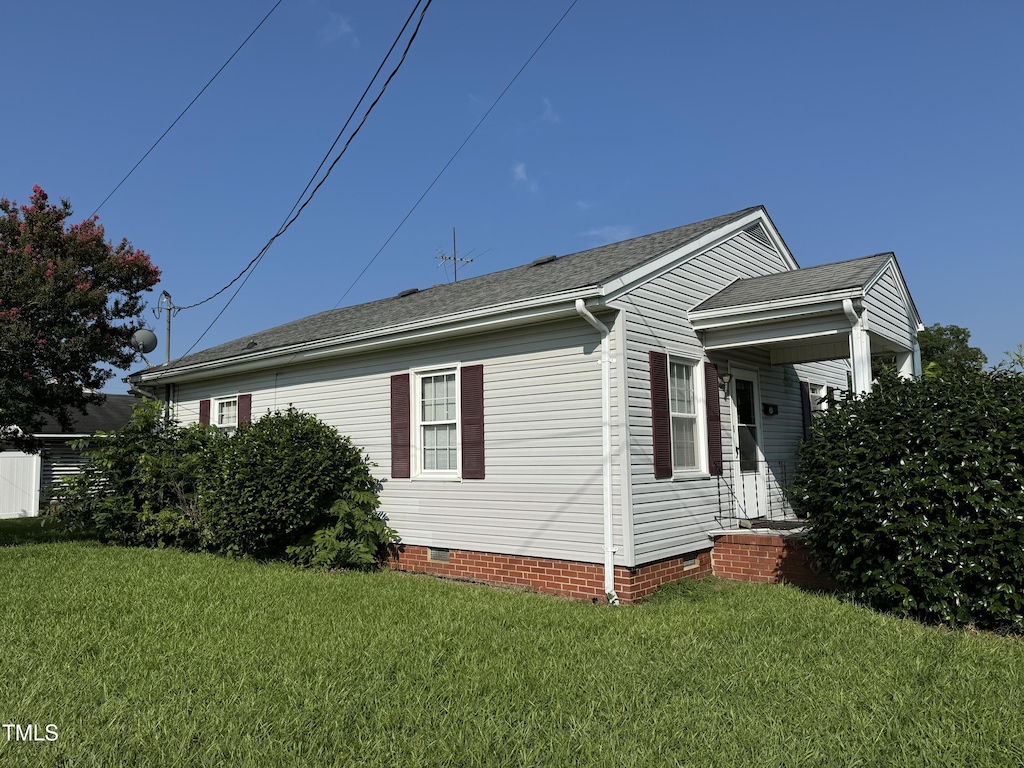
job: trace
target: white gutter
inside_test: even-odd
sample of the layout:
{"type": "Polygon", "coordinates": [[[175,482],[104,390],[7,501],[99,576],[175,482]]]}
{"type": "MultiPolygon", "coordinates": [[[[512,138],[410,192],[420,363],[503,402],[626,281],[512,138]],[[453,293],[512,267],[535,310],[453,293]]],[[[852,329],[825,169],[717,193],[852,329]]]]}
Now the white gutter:
{"type": "Polygon", "coordinates": [[[611,361],[609,350],[609,337],[610,329],[595,317],[587,308],[583,299],[577,299],[575,303],[576,312],[600,333],[601,339],[602,433],[604,548],[604,588],[610,604],[618,605],[619,599],[615,591],[614,572],[614,557],[615,551],[613,537],[614,530],[613,511],[611,427],[611,395],[610,391],[611,361]]]}
{"type": "Polygon", "coordinates": [[[784,319],[794,315],[805,314],[826,314],[838,311],[844,301],[862,299],[864,295],[863,290],[859,289],[838,291],[808,296],[758,302],[718,309],[690,310],[688,316],[695,327],[715,327],[731,323],[741,323],[758,322],[774,319],[784,319]]]}

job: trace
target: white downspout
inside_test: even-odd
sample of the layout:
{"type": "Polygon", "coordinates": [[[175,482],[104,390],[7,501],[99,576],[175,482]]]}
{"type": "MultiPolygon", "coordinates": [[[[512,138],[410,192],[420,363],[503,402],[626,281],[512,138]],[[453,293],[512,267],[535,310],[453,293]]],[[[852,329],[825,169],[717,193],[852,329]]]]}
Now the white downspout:
{"type": "Polygon", "coordinates": [[[576,299],[575,308],[578,314],[598,331],[601,337],[602,432],[603,494],[604,540],[604,588],[610,604],[618,605],[619,599],[615,591],[614,572],[614,557],[615,551],[613,537],[614,531],[613,508],[611,428],[611,360],[609,352],[609,337],[610,329],[595,317],[587,308],[583,299],[576,299]]]}

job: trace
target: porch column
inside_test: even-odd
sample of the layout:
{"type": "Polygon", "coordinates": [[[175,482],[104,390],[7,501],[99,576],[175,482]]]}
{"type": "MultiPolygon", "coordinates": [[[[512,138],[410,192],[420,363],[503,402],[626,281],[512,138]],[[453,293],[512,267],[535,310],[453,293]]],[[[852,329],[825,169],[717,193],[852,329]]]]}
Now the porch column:
{"type": "Polygon", "coordinates": [[[914,353],[911,349],[907,351],[896,354],[896,362],[898,373],[901,378],[907,379],[911,378],[915,375],[914,368],[914,353]]]}
{"type": "Polygon", "coordinates": [[[872,388],[870,340],[861,317],[851,328],[850,337],[851,358],[853,375],[853,388],[856,393],[870,393],[872,388]]]}

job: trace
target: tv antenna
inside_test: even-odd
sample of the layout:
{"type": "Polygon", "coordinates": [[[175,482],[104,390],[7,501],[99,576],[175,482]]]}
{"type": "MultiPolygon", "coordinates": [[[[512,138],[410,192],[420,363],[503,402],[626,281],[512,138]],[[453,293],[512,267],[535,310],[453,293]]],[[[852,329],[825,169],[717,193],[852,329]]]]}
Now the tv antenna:
{"type": "Polygon", "coordinates": [[[445,266],[448,261],[453,262],[454,274],[454,278],[453,282],[457,282],[457,272],[459,263],[467,264],[472,263],[475,259],[461,258],[457,256],[456,230],[453,226],[453,251],[451,256],[447,255],[442,249],[438,248],[438,256],[436,257],[439,261],[438,267],[445,266]]]}

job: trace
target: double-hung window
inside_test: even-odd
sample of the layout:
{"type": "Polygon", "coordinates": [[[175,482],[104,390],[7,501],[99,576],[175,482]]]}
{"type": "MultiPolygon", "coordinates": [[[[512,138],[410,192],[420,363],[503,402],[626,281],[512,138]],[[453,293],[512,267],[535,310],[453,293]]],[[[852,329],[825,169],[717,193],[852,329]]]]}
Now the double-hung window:
{"type": "Polygon", "coordinates": [[[722,474],[721,427],[717,368],[714,364],[674,356],[659,350],[649,350],[648,355],[650,377],[652,458],[655,479],[692,479],[722,474]]]}
{"type": "Polygon", "coordinates": [[[458,390],[455,370],[424,373],[419,376],[419,416],[421,472],[458,472],[458,390]]]}
{"type": "Polygon", "coordinates": [[[240,425],[248,424],[251,420],[252,394],[246,393],[217,398],[203,399],[199,401],[199,420],[201,424],[215,427],[229,434],[233,434],[240,425]]]}
{"type": "Polygon", "coordinates": [[[480,363],[397,373],[390,377],[391,425],[391,478],[416,478],[431,480],[485,480],[484,367],[480,363]]]}
{"type": "Polygon", "coordinates": [[[668,367],[669,387],[669,406],[671,422],[673,470],[678,471],[696,471],[701,469],[701,455],[698,449],[700,428],[698,416],[698,401],[694,378],[695,368],[694,364],[670,358],[668,367]]]}
{"type": "Polygon", "coordinates": [[[238,427],[238,402],[237,397],[214,400],[215,409],[214,414],[214,426],[225,431],[233,432],[238,427]]]}

